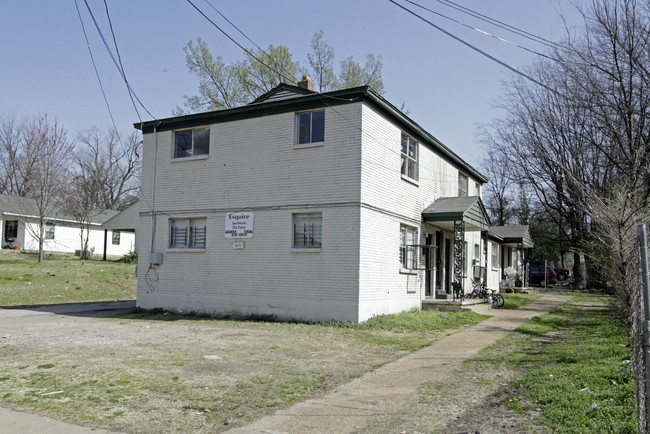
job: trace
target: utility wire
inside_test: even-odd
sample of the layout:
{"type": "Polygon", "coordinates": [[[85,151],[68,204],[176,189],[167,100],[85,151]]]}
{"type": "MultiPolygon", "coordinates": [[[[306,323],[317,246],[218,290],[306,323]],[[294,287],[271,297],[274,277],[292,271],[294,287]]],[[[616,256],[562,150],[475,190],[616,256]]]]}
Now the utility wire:
{"type": "Polygon", "coordinates": [[[558,92],[527,74],[513,67],[489,54],[449,32],[440,27],[418,14],[393,0],[387,0],[402,9],[418,18],[439,31],[459,42],[482,55],[504,67],[514,73],[521,76],[538,85],[554,93],[558,92]]]}
{"type": "Polygon", "coordinates": [[[75,5],[80,21],[86,43],[91,60],[96,76],[98,80],[102,95],[106,105],[113,127],[117,133],[118,130],[112,112],[103,86],[91,48],[83,20],[79,9],[77,0],[75,0],[75,5]]]}
{"type": "Polygon", "coordinates": [[[84,1],[95,26],[112,60],[126,85],[128,90],[133,93],[134,98],[140,105],[151,117],[151,118],[156,119],[149,111],[139,98],[128,82],[123,70],[121,70],[118,62],[103,34],[99,25],[96,20],[88,3],[87,0],[84,1]]]}
{"type": "MultiPolygon", "coordinates": [[[[271,70],[286,79],[287,77],[285,73],[290,75],[288,71],[280,64],[279,64],[263,49],[257,44],[238,27],[231,21],[212,4],[209,0],[204,1],[225,20],[243,36],[250,42],[272,62],[276,68],[279,68],[283,74],[279,74],[277,70],[271,70]]],[[[293,79],[295,82],[295,77],[293,79]]]]}
{"type": "Polygon", "coordinates": [[[531,49],[498,36],[450,17],[441,13],[421,5],[411,0],[403,0],[415,6],[453,22],[460,25],[470,29],[478,32],[482,34],[493,38],[497,40],[527,51],[534,54],[548,59],[553,60],[552,58],[546,55],[535,50],[531,49]]]}
{"type": "Polygon", "coordinates": [[[452,8],[496,26],[521,36],[546,45],[550,47],[555,47],[563,49],[567,48],[555,42],[510,25],[506,23],[493,18],[458,4],[450,0],[435,0],[435,1],[452,8]]]}
{"type": "Polygon", "coordinates": [[[187,0],[198,12],[216,28],[224,35],[241,49],[252,58],[271,71],[277,74],[288,82],[293,82],[295,79],[295,77],[289,78],[280,71],[273,68],[263,61],[249,50],[242,45],[221,28],[190,0],[187,0]]]}
{"type": "MultiPolygon", "coordinates": [[[[126,76],[121,58],[112,23],[109,12],[108,5],[106,0],[104,0],[105,9],[113,41],[119,64],[119,68],[126,82],[126,76]]],[[[133,97],[133,93],[130,87],[127,82],[127,89],[133,106],[135,110],[139,120],[142,122],[141,118],[133,97]]]]}

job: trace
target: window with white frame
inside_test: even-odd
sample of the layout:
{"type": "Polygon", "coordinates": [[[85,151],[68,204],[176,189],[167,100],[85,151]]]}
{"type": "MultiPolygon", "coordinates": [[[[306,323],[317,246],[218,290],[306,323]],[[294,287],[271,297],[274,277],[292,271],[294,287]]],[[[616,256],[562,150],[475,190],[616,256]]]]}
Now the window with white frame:
{"type": "Polygon", "coordinates": [[[499,263],[499,245],[496,243],[492,243],[491,246],[491,268],[494,270],[498,269],[499,263]]]}
{"type": "Polygon", "coordinates": [[[481,194],[481,184],[479,182],[475,182],[475,186],[476,196],[480,196],[481,194]]]}
{"type": "Polygon", "coordinates": [[[115,245],[119,245],[120,243],[121,234],[119,230],[113,230],[112,235],[112,244],[115,245]]]}
{"type": "Polygon", "coordinates": [[[174,158],[181,158],[205,155],[209,155],[210,127],[205,127],[175,131],[174,134],[174,158]]]}
{"type": "Polygon", "coordinates": [[[416,180],[418,179],[418,142],[402,132],[401,141],[401,174],[411,179],[416,180]]]}
{"type": "Polygon", "coordinates": [[[55,225],[56,224],[52,223],[50,224],[46,224],[45,227],[44,239],[47,240],[54,240],[55,238],[55,225]]]}
{"type": "Polygon", "coordinates": [[[464,197],[468,196],[468,176],[460,172],[458,174],[458,196],[460,197],[464,197]]]}
{"type": "Polygon", "coordinates": [[[404,225],[400,225],[400,258],[401,268],[408,269],[413,269],[417,268],[417,253],[415,245],[417,244],[418,231],[415,227],[404,225]]]}
{"type": "Polygon", "coordinates": [[[297,213],[292,215],[293,223],[293,248],[322,248],[322,213],[297,213]]]}
{"type": "Polygon", "coordinates": [[[188,219],[170,219],[170,230],[169,247],[180,249],[186,248],[191,249],[204,249],[206,246],[207,218],[190,218],[188,219]]]}
{"type": "Polygon", "coordinates": [[[323,109],[318,111],[314,111],[297,113],[296,118],[297,122],[297,143],[300,144],[316,143],[324,141],[324,131],[325,113],[323,109]]]}

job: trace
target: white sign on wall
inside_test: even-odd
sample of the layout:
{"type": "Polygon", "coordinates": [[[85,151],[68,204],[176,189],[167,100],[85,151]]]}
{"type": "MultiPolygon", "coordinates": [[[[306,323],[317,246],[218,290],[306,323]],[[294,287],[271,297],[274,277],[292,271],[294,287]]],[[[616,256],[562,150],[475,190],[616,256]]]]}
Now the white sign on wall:
{"type": "Polygon", "coordinates": [[[227,213],[225,220],[225,238],[253,238],[253,230],[254,212],[239,212],[237,213],[227,213]]]}

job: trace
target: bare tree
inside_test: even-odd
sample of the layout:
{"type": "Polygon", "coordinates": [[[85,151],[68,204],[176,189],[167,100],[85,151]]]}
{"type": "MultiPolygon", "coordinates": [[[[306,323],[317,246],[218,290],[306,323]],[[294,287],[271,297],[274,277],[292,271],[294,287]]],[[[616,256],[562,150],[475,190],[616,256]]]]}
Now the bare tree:
{"type": "MultiPolygon", "coordinates": [[[[503,226],[509,224],[513,220],[515,201],[513,187],[514,184],[508,164],[505,164],[506,158],[495,152],[489,152],[481,165],[482,171],[491,181],[486,185],[483,193],[485,204],[493,225],[503,226]]],[[[486,140],[490,139],[489,135],[486,140]]]]}
{"type": "MultiPolygon", "coordinates": [[[[578,37],[570,38],[543,61],[532,66],[528,72],[541,86],[513,79],[503,105],[507,113],[506,118],[494,123],[490,133],[492,150],[507,151],[518,178],[535,196],[537,206],[545,208],[549,217],[562,229],[558,242],[565,236],[576,255],[581,250],[591,253],[590,263],[599,265],[602,277],[609,277],[607,283],[618,299],[618,312],[629,328],[633,345],[635,377],[638,391],[642,390],[644,380],[640,363],[642,351],[637,335],[641,312],[638,285],[633,284],[634,256],[631,246],[635,241],[635,224],[648,220],[650,189],[650,3],[642,0],[593,0],[589,7],[582,10],[585,25],[578,37]],[[597,249],[586,250],[589,245],[597,249]]],[[[645,430],[645,406],[642,395],[639,399],[639,428],[645,430]]]]}
{"type": "Polygon", "coordinates": [[[336,78],[334,71],[334,61],[335,57],[334,50],[324,39],[324,32],[320,30],[313,35],[311,43],[312,47],[312,53],[307,53],[307,58],[310,69],[309,73],[314,80],[319,92],[325,92],[331,90],[335,84],[336,78]]]}
{"type": "Polygon", "coordinates": [[[104,131],[96,126],[79,134],[77,139],[78,143],[77,151],[74,155],[74,165],[73,169],[76,189],[81,190],[96,210],[120,209],[130,205],[129,198],[138,195],[139,189],[139,176],[141,164],[140,152],[141,148],[141,139],[137,132],[123,139],[115,130],[104,131]]]}
{"type": "Polygon", "coordinates": [[[26,191],[24,196],[33,199],[38,225],[34,228],[30,225],[26,225],[38,242],[38,263],[42,262],[44,258],[44,244],[48,219],[55,215],[61,210],[66,194],[67,180],[69,172],[69,167],[74,146],[68,141],[66,133],[56,122],[50,123],[46,115],[42,115],[25,125],[23,133],[23,148],[20,156],[25,160],[20,163],[25,167],[29,167],[29,177],[22,173],[26,191]]]}
{"type": "Polygon", "coordinates": [[[22,172],[25,168],[23,164],[25,161],[22,154],[22,131],[24,127],[23,123],[18,121],[13,113],[0,116],[0,151],[2,155],[0,159],[0,194],[8,194],[21,196],[25,194],[26,187],[22,176],[22,172]]]}

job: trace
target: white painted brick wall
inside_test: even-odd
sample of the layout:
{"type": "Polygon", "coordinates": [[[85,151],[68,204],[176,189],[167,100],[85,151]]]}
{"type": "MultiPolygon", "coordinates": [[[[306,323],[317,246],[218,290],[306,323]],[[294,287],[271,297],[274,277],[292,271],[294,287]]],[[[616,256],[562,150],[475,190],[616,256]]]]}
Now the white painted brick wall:
{"type": "MultiPolygon", "coordinates": [[[[154,249],[164,253],[163,264],[147,275],[148,255],[151,245],[151,217],[141,216],[138,245],[142,247],[139,270],[138,305],[145,308],[160,307],[189,311],[216,313],[268,314],[307,320],[358,320],[358,236],[359,207],[344,204],[359,201],[360,165],[359,135],[360,104],[345,106],[326,110],[325,141],[323,146],[301,149],[294,148],[295,114],[290,113],[213,125],[211,129],[209,159],[178,161],[171,159],[172,132],[157,133],[158,153],[156,175],[155,210],[164,213],[157,215],[154,249]],[[168,251],[168,218],[181,217],[207,217],[207,246],[204,252],[168,251]],[[292,252],[292,212],[322,212],[323,246],[319,253],[292,252]],[[254,238],[244,240],[244,250],[232,250],[233,239],[224,238],[225,213],[239,211],[250,207],[268,207],[254,210],[254,238]],[[337,206],[305,206],[330,203],[337,206]]],[[[144,142],[143,181],[143,211],[149,211],[153,202],[151,183],[153,176],[153,134],[145,134],[144,142]]]]}
{"type": "MultiPolygon", "coordinates": [[[[325,142],[321,147],[294,149],[295,114],[289,113],[212,125],[209,157],[204,159],[175,160],[171,158],[173,135],[171,131],[145,135],[142,177],[142,214],[137,243],[140,249],[138,305],[145,308],[162,307],[167,309],[213,313],[267,314],[307,320],[339,320],[362,321],[378,314],[418,307],[424,291],[424,273],[400,274],[399,251],[401,223],[420,226],[422,210],[440,197],[458,195],[458,170],[424,146],[420,146],[420,172],[417,186],[400,178],[401,129],[361,102],[326,109],[325,142]],[[207,217],[207,248],[200,252],[167,250],[169,218],[207,217]],[[323,212],[323,247],[319,253],[296,253],[291,250],[292,212],[323,212]],[[224,238],[225,213],[252,208],[254,213],[254,238],[244,239],[245,249],[233,251],[232,240],[224,238]],[[155,208],[157,212],[153,250],[163,252],[163,264],[149,269],[147,260],[151,249],[152,217],[145,214],[155,208]],[[156,142],[155,194],[153,188],[156,142]],[[336,205],[312,207],[308,204],[328,204],[336,205]]],[[[477,234],[469,234],[470,255],[477,234]]],[[[470,180],[470,194],[474,188],[474,180],[470,180]]]]}

